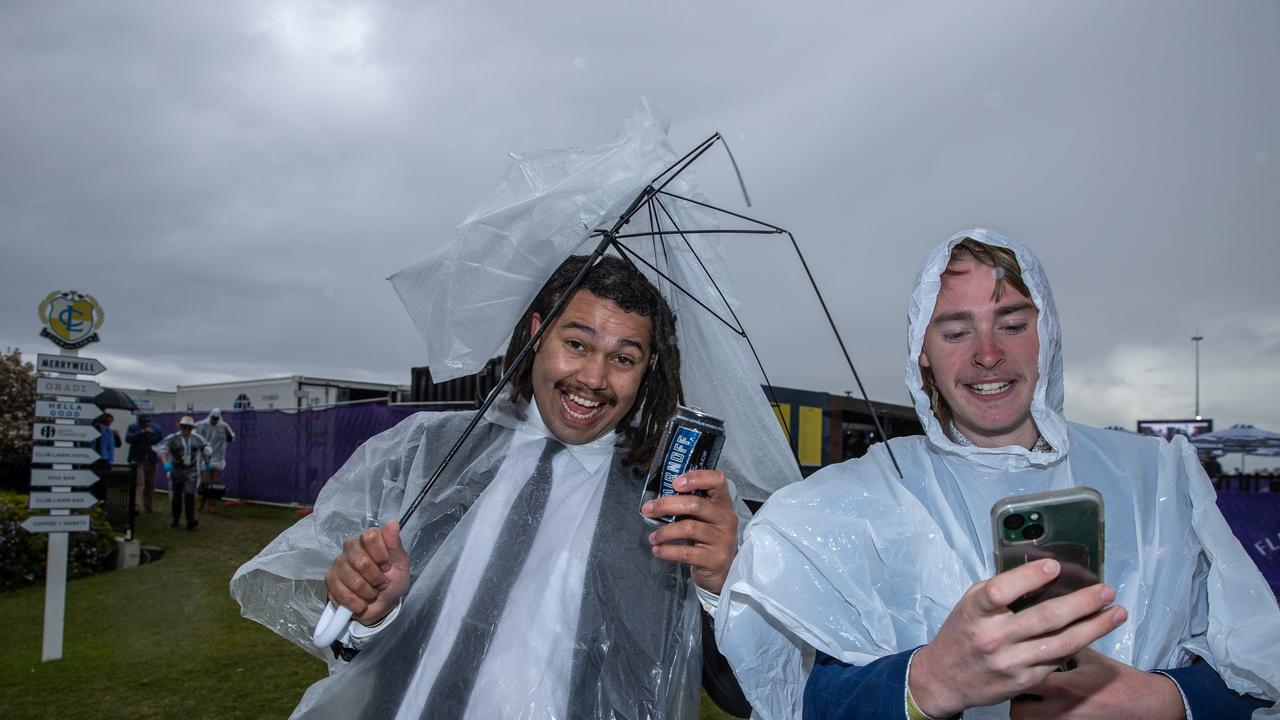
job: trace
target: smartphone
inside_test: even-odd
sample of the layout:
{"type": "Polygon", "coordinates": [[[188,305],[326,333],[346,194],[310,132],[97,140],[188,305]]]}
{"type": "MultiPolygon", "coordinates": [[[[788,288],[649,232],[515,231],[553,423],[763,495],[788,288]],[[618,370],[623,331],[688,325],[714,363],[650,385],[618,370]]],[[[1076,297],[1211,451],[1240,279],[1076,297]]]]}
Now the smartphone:
{"type": "Polygon", "coordinates": [[[1077,487],[1068,489],[1004,498],[994,504],[991,512],[996,571],[1003,572],[1040,559],[1053,558],[1061,562],[1061,572],[1053,582],[1018,599],[1009,608],[1015,612],[1045,600],[1061,596],[1102,581],[1104,552],[1104,507],[1102,495],[1091,487],[1077,487]]]}

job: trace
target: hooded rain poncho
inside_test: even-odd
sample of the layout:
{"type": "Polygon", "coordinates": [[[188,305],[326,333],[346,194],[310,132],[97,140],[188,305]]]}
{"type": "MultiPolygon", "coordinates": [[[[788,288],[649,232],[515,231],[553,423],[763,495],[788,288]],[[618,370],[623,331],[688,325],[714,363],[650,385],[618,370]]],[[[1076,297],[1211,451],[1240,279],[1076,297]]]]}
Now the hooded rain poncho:
{"type": "MultiPolygon", "coordinates": [[[[807,480],[776,492],[746,530],[744,543],[727,580],[716,616],[717,643],[732,665],[759,718],[799,718],[806,675],[805,656],[815,648],[843,662],[859,665],[930,642],[966,589],[995,575],[989,511],[1000,498],[1085,485],[1099,490],[1105,499],[1105,581],[1117,590],[1116,603],[1128,609],[1130,619],[1091,647],[1142,670],[1185,666],[1197,655],[1210,663],[1233,690],[1275,700],[1280,696],[1280,613],[1270,589],[1225,522],[1193,448],[1180,436],[1174,442],[1069,423],[1064,418],[1061,340],[1058,317],[1045,273],[1032,253],[1013,240],[991,231],[973,230],[954,237],[931,253],[911,292],[906,382],[927,435],[889,439],[904,477],[900,480],[882,443],[861,458],[825,468],[807,480]],[[1048,451],[1039,452],[1015,446],[987,449],[952,442],[934,416],[923,387],[918,359],[952,247],[966,237],[1014,250],[1038,311],[1039,372],[1030,410],[1048,451]]],[[[965,718],[1007,718],[1008,704],[966,711],[965,718]]]]}

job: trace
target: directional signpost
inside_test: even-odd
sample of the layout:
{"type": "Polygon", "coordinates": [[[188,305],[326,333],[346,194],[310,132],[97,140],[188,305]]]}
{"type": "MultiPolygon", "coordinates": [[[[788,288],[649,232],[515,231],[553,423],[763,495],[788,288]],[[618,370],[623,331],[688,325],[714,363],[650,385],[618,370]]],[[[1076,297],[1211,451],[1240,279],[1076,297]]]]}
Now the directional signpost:
{"type": "Polygon", "coordinates": [[[82,375],[98,375],[107,369],[98,360],[91,358],[81,358],[77,356],[37,354],[37,370],[43,372],[64,373],[82,375]]]}
{"type": "Polygon", "coordinates": [[[95,382],[84,380],[61,378],[44,377],[36,379],[36,395],[66,397],[93,398],[102,392],[102,387],[95,382]]]}
{"type": "Polygon", "coordinates": [[[98,453],[93,449],[85,447],[37,446],[33,446],[32,462],[38,464],[90,464],[99,458],[98,453]]]}
{"type": "Polygon", "coordinates": [[[32,468],[31,486],[51,489],[45,492],[30,492],[30,508],[48,508],[50,514],[30,516],[21,526],[30,533],[48,533],[42,661],[61,659],[66,601],[69,533],[90,531],[89,515],[71,515],[69,510],[92,507],[97,502],[90,493],[73,492],[71,488],[86,488],[99,481],[94,471],[76,468],[97,460],[97,452],[71,443],[96,440],[97,428],[76,425],[76,421],[94,418],[101,412],[94,404],[75,401],[96,396],[101,390],[97,383],[78,379],[77,375],[96,376],[107,369],[97,359],[78,357],[79,348],[101,339],[96,331],[103,325],[104,313],[96,298],[86,293],[69,290],[50,292],[40,304],[38,313],[44,326],[40,334],[62,348],[59,355],[37,354],[36,368],[39,372],[55,374],[36,379],[36,394],[43,397],[36,404],[36,416],[53,422],[38,423],[33,430],[34,439],[55,444],[34,446],[32,464],[51,464],[53,469],[32,468]]]}
{"type": "MultiPolygon", "coordinates": [[[[90,528],[90,517],[86,515],[46,515],[44,516],[32,516],[26,519],[20,526],[29,532],[38,533],[54,533],[87,532],[90,528]]],[[[65,602],[65,577],[64,579],[64,598],[65,602]]],[[[44,658],[47,660],[56,658],[44,658]]]]}
{"type": "Polygon", "coordinates": [[[99,477],[92,470],[84,469],[32,469],[31,485],[42,487],[90,487],[99,481],[99,477]]]}
{"type": "Polygon", "coordinates": [[[68,402],[44,400],[37,400],[35,413],[38,418],[47,419],[58,419],[79,420],[92,419],[101,415],[101,410],[95,405],[88,403],[68,402]]]}
{"type": "Polygon", "coordinates": [[[100,434],[96,428],[88,425],[54,424],[48,423],[36,423],[33,429],[33,436],[35,440],[52,441],[83,442],[91,442],[99,438],[100,434]]]}
{"type": "Polygon", "coordinates": [[[31,492],[29,496],[29,507],[33,509],[80,509],[91,508],[99,502],[95,496],[86,492],[31,492]]]}

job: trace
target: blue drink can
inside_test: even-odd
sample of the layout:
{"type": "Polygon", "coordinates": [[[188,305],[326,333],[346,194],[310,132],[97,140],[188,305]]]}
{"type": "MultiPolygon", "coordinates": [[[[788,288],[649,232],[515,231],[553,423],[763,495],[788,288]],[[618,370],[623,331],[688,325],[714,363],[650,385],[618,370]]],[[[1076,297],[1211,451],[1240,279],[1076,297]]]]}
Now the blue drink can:
{"type": "MultiPolygon", "coordinates": [[[[646,478],[641,504],[654,499],[681,494],[676,492],[673,485],[675,479],[686,472],[699,469],[715,469],[723,446],[725,435],[723,420],[707,414],[697,408],[678,405],[674,415],[668,422],[646,478]]],[[[676,515],[655,519],[646,517],[652,524],[669,523],[678,519],[676,515]]],[[[694,493],[703,496],[702,490],[694,493]]]]}

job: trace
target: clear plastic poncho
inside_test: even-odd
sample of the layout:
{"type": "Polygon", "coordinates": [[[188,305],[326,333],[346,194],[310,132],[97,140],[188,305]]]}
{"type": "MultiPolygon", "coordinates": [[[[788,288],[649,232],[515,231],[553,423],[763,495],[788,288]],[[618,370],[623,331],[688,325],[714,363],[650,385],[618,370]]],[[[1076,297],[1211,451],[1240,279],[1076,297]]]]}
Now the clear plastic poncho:
{"type": "Polygon", "coordinates": [[[196,424],[196,433],[201,435],[210,446],[210,464],[219,469],[225,469],[228,438],[234,438],[234,433],[221,417],[216,425],[211,422],[210,417],[206,417],[196,424]]]}
{"type": "Polygon", "coordinates": [[[506,519],[526,511],[518,498],[550,437],[533,406],[494,405],[401,533],[412,567],[412,585],[397,614],[348,664],[311,645],[311,635],[326,598],[322,578],[346,539],[375,524],[399,517],[470,419],[471,413],[419,413],[367,442],[323,488],[313,513],[285,532],[236,572],[230,588],[244,613],[333,664],[335,672],[306,691],[292,718],[676,718],[697,716],[700,682],[700,609],[685,567],[653,558],[646,537],[652,529],[639,515],[639,476],[619,464],[612,433],[589,445],[566,447],[552,459],[553,479],[547,505],[520,571],[510,577],[509,598],[496,608],[486,606],[507,591],[481,583],[490,559],[510,550],[498,541],[506,519]],[[498,616],[484,647],[458,647],[464,628],[492,611],[498,616]],[[473,667],[459,686],[460,664],[473,667]]]}
{"type": "MultiPolygon", "coordinates": [[[[800,718],[808,652],[815,648],[846,663],[861,665],[929,642],[968,587],[995,574],[989,511],[996,500],[1009,496],[1087,485],[1101,491],[1105,502],[1105,577],[1130,615],[1126,623],[1091,646],[1098,651],[1143,670],[1184,666],[1198,655],[1210,663],[1233,690],[1275,700],[1280,696],[1280,612],[1269,588],[1224,521],[1194,450],[1180,437],[1173,442],[1068,423],[1062,416],[1063,392],[1060,328],[1050,288],[1037,258],[1017,242],[989,230],[972,230],[955,236],[930,254],[910,295],[906,381],[927,435],[889,440],[905,478],[899,480],[883,444],[873,447],[865,457],[830,467],[774,495],[746,530],[743,545],[728,578],[716,616],[717,643],[732,665],[759,718],[800,718]],[[1035,452],[1019,447],[986,449],[951,442],[932,413],[917,363],[951,248],[965,237],[1014,250],[1037,309],[1040,377],[1032,399],[1032,415],[1051,452],[1035,452]]],[[[966,711],[965,718],[1007,718],[1008,704],[966,711]]]]}
{"type": "MultiPolygon", "coordinates": [[[[512,407],[501,401],[490,410],[401,533],[412,562],[413,582],[399,612],[348,664],[310,643],[326,597],[322,579],[347,537],[400,516],[470,419],[467,413],[420,413],[365,443],[321,491],[314,511],[235,572],[230,588],[244,613],[330,663],[334,674],[309,688],[293,716],[300,718],[372,718],[421,717],[522,718],[693,718],[700,698],[700,610],[685,566],[653,558],[646,535],[653,530],[639,515],[641,478],[619,464],[613,436],[556,454],[552,496],[532,546],[477,669],[459,690],[449,647],[495,592],[481,583],[484,566],[501,551],[497,529],[522,512],[515,489],[528,478],[546,438],[534,406],[512,407]],[[438,678],[447,676],[451,686],[434,695],[438,678]]],[[[428,362],[437,381],[476,371],[504,348],[512,328],[550,272],[567,256],[589,250],[581,245],[590,228],[611,223],[651,178],[676,158],[666,141],[666,122],[645,108],[630,120],[618,142],[593,150],[547,151],[516,156],[499,189],[459,228],[454,243],[391,279],[428,345],[428,362]]],[[[664,281],[651,277],[676,311],[686,401],[726,420],[727,441],[719,464],[744,496],[759,498],[799,475],[785,438],[747,361],[743,341],[664,281]]],[[[647,241],[635,248],[706,303],[723,307],[697,260],[682,243],[646,253],[647,241]]],[[[734,293],[715,236],[689,236],[731,304],[734,293]]],[[[713,228],[715,219],[691,204],[673,201],[667,207],[685,228],[713,228]]],[[[688,174],[669,187],[684,196],[698,197],[688,174]]]]}

